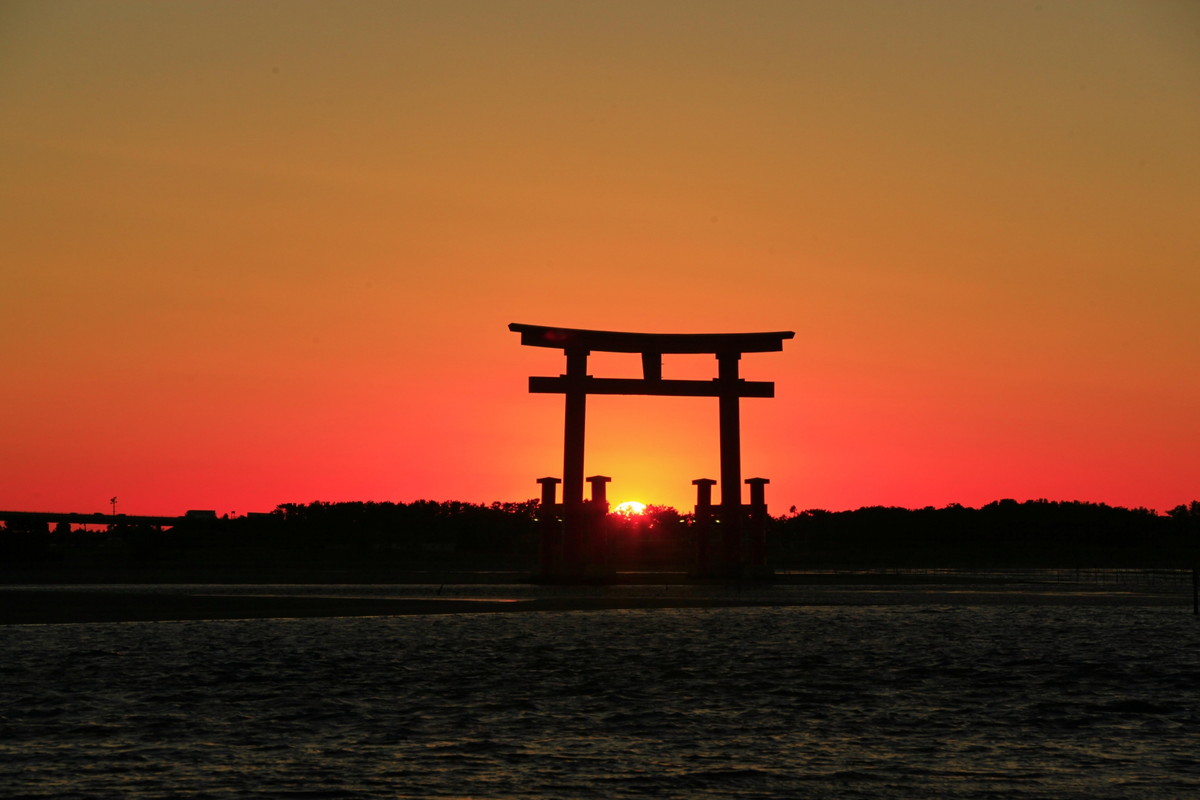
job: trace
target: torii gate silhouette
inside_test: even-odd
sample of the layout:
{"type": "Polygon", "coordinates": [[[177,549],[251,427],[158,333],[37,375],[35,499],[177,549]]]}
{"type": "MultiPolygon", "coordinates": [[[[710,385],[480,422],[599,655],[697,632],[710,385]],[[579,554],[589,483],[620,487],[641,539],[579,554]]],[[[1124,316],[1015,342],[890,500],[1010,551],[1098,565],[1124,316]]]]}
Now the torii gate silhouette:
{"type": "MultiPolygon", "coordinates": [[[[740,398],[745,397],[774,397],[774,383],[740,379],[739,362],[743,353],[782,351],[783,341],[795,337],[792,331],[751,333],[700,334],[663,334],[589,330],[511,323],[508,329],[521,334],[521,345],[563,349],[566,359],[566,373],[557,377],[530,377],[529,392],[565,394],[565,413],[562,518],[562,537],[569,556],[553,555],[547,545],[543,528],[542,571],[545,577],[580,577],[604,572],[604,564],[595,562],[602,548],[584,542],[592,528],[586,518],[608,510],[604,494],[605,475],[588,478],[593,487],[591,516],[583,498],[586,401],[587,394],[716,397],[719,403],[720,511],[716,516],[723,524],[725,563],[713,570],[702,564],[700,571],[729,578],[744,571],[746,551],[741,535],[742,511],[740,441],[740,398]],[[666,354],[714,354],[718,363],[718,376],[711,381],[663,379],[661,358],[666,354]],[[643,378],[597,378],[587,374],[587,356],[593,351],[641,354],[643,378]]],[[[698,487],[697,517],[711,518],[711,479],[693,481],[698,487]]],[[[760,507],[759,517],[765,520],[764,478],[751,479],[753,505],[760,507]]],[[[543,506],[555,506],[555,478],[541,478],[543,506]]]]}

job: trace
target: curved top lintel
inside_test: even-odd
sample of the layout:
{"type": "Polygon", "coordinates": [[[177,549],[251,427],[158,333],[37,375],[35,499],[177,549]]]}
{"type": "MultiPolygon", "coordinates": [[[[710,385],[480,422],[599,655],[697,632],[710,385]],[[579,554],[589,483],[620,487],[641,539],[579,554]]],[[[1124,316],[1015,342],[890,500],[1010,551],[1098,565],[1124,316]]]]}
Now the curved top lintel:
{"type": "Polygon", "coordinates": [[[602,331],[510,323],[509,330],[520,333],[522,345],[574,350],[627,353],[682,354],[770,352],[783,350],[783,341],[795,337],[792,331],[740,333],[674,334],[602,331]]]}

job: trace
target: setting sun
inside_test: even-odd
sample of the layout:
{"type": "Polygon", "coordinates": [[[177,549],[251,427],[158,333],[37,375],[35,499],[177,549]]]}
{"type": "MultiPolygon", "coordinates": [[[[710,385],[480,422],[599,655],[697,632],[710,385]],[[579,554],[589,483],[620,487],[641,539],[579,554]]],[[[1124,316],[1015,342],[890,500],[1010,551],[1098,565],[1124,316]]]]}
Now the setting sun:
{"type": "Polygon", "coordinates": [[[637,516],[643,514],[646,509],[646,505],[637,501],[624,501],[615,506],[613,513],[624,516],[637,516]]]}

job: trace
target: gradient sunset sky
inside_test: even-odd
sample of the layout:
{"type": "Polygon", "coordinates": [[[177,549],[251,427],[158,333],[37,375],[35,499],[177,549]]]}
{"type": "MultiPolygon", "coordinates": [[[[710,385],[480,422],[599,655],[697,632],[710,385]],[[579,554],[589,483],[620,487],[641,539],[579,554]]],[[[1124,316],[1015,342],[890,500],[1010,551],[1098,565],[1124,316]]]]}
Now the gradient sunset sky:
{"type": "MultiPolygon", "coordinates": [[[[126,513],[245,512],[316,500],[519,500],[538,496],[537,477],[562,473],[562,397],[527,394],[527,376],[560,374],[561,352],[520,346],[508,322],[654,332],[797,331],[782,353],[745,355],[743,377],[776,381],[776,398],[743,400],[743,475],[768,477],[771,511],[1046,498],[1165,509],[1200,497],[1200,7],[1195,2],[455,2],[0,2],[0,309],[0,509],[106,512],[113,495],[126,513]]],[[[596,397],[589,402],[587,474],[611,475],[610,499],[692,506],[692,478],[718,477],[715,399],[596,397]]],[[[712,357],[667,357],[664,377],[715,377],[712,357]]],[[[637,356],[592,357],[592,375],[637,376],[637,356]]]]}

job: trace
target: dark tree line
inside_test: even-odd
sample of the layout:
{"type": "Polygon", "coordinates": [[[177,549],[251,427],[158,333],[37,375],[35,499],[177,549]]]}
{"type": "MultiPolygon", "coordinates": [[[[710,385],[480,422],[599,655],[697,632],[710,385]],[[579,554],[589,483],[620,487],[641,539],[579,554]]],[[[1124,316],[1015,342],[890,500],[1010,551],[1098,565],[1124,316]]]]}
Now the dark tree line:
{"type": "Polygon", "coordinates": [[[1033,500],[1022,503],[1007,498],[976,509],[954,504],[941,508],[866,507],[846,512],[808,510],[775,520],[771,542],[775,562],[800,567],[996,567],[1189,566],[1200,543],[1200,502],[1175,507],[1165,517],[1145,508],[1130,509],[1098,503],[1033,500]]]}
{"type": "MultiPolygon", "coordinates": [[[[73,530],[64,525],[10,523],[0,530],[0,571],[61,567],[98,570],[108,568],[316,569],[370,572],[386,579],[387,572],[410,569],[531,570],[536,568],[539,536],[537,501],[480,504],[422,501],[410,503],[366,502],[283,504],[272,512],[225,519],[189,519],[167,530],[121,523],[102,530],[73,530]]],[[[977,509],[955,505],[938,508],[866,507],[851,511],[807,510],[772,519],[769,537],[772,564],[780,568],[1011,567],[1189,567],[1200,549],[1200,502],[1178,506],[1162,516],[1143,508],[1130,509],[1094,503],[1000,500],[977,509]]],[[[691,552],[692,518],[669,508],[652,506],[644,516],[612,519],[613,552],[621,569],[686,569],[691,552]]]]}

